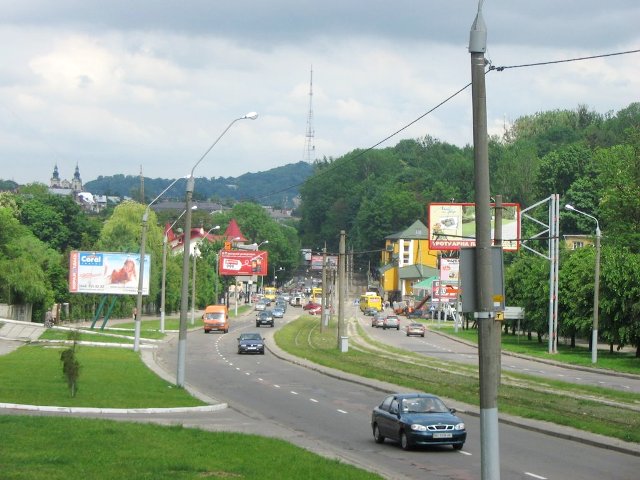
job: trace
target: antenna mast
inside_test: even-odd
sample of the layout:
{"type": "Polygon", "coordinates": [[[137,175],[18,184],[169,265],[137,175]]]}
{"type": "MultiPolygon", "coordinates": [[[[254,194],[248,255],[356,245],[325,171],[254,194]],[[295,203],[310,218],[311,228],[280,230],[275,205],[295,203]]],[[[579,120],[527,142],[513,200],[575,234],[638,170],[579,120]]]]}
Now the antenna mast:
{"type": "Polygon", "coordinates": [[[307,128],[305,138],[304,156],[304,160],[308,163],[312,163],[315,159],[314,131],[313,124],[313,108],[312,104],[313,90],[313,69],[311,68],[310,80],[309,101],[309,110],[307,122],[307,128]]]}

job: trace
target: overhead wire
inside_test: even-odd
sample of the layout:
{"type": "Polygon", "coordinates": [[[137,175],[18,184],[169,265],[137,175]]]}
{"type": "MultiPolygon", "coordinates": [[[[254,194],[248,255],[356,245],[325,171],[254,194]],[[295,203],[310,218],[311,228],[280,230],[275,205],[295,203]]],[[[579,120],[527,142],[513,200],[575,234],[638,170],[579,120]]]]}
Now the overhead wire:
{"type": "MultiPolygon", "coordinates": [[[[540,66],[574,62],[624,55],[636,53],[640,53],[640,49],[634,49],[625,51],[565,59],[523,64],[503,66],[495,66],[489,63],[488,68],[485,72],[485,75],[492,71],[502,72],[507,69],[526,68],[540,66]]],[[[354,160],[364,155],[408,128],[416,123],[442,106],[470,87],[472,83],[469,82],[426,112],[399,129],[378,142],[355,155],[351,160],[354,160]]],[[[300,186],[307,182],[305,181],[283,188],[268,194],[252,198],[256,200],[264,199],[300,186]]],[[[317,173],[316,176],[324,175],[336,167],[333,163],[325,169],[317,173]]]]}

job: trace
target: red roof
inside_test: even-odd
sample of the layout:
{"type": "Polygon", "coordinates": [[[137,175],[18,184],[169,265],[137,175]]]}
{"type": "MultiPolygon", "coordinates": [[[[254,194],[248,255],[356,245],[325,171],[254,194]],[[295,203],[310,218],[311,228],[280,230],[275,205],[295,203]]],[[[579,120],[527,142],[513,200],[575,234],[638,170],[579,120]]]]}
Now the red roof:
{"type": "Polygon", "coordinates": [[[242,234],[238,225],[235,219],[231,219],[228,226],[223,235],[227,241],[231,241],[246,242],[247,240],[242,234]]]}

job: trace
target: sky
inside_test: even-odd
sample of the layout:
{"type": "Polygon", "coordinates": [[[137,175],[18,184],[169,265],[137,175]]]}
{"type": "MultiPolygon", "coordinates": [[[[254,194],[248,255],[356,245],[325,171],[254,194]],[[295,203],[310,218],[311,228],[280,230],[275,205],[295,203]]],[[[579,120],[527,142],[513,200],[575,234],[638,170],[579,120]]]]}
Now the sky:
{"type": "MultiPolygon", "coordinates": [[[[135,0],[19,0],[0,0],[0,179],[48,184],[56,164],[61,178],[71,179],[77,165],[83,182],[118,174],[174,179],[194,173],[195,177],[233,177],[311,159],[337,158],[355,149],[392,147],[402,139],[430,137],[460,146],[472,144],[471,88],[467,88],[428,115],[424,115],[470,82],[469,33],[478,9],[478,0],[135,0]],[[256,120],[237,120],[251,111],[260,114],[256,120]],[[396,136],[381,141],[410,124],[396,136]]],[[[636,0],[486,0],[480,5],[487,30],[487,59],[494,66],[511,66],[607,54],[640,49],[640,3],[636,0]]],[[[640,99],[640,52],[590,60],[493,71],[486,75],[488,132],[499,136],[517,118],[543,111],[586,107],[599,113],[615,112],[640,99]]]]}

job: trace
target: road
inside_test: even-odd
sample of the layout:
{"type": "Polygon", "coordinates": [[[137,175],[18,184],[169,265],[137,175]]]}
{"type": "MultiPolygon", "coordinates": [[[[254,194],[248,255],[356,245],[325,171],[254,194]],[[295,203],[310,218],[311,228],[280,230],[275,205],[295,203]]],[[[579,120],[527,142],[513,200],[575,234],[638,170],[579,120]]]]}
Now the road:
{"type": "MultiPolygon", "coordinates": [[[[375,340],[417,353],[449,361],[478,365],[478,354],[477,347],[451,338],[445,335],[438,335],[437,324],[423,337],[407,337],[402,329],[407,322],[405,318],[401,317],[401,331],[391,330],[385,330],[371,327],[371,317],[366,317],[359,313],[352,312],[369,335],[375,340]]],[[[504,353],[501,357],[501,363],[503,371],[532,375],[553,380],[558,380],[583,385],[602,387],[636,393],[640,393],[640,377],[618,375],[587,368],[579,370],[551,362],[544,363],[504,353]]]]}
{"type": "MultiPolygon", "coordinates": [[[[205,428],[236,430],[280,437],[311,450],[377,471],[387,478],[400,479],[433,478],[467,480],[481,478],[479,420],[474,416],[461,414],[469,431],[467,443],[461,452],[447,447],[436,447],[407,452],[390,443],[379,445],[373,441],[369,425],[370,411],[386,394],[378,387],[345,381],[280,359],[269,350],[264,356],[237,356],[235,339],[241,331],[256,331],[252,312],[247,317],[235,320],[228,334],[205,334],[200,331],[189,332],[186,366],[186,378],[188,383],[204,393],[229,403],[230,409],[208,414],[198,423],[197,416],[187,421],[205,428]]],[[[507,479],[635,479],[640,468],[640,458],[508,425],[500,424],[501,477],[507,479]]],[[[170,370],[174,369],[177,342],[168,342],[157,352],[157,361],[170,370]]],[[[272,334],[275,329],[261,328],[269,346],[273,346],[272,334]]],[[[297,310],[276,323],[281,325],[301,312],[297,310]]],[[[399,341],[405,337],[386,330],[387,341],[394,335],[399,341]]]]}

